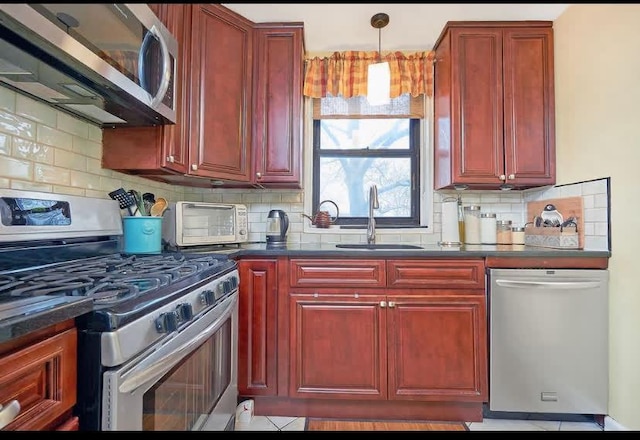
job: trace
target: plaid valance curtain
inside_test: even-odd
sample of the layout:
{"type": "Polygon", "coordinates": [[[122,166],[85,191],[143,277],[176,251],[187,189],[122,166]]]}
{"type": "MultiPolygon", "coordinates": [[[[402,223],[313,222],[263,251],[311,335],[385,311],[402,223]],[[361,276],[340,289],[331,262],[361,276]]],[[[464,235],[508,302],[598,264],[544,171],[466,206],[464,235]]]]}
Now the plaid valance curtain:
{"type": "Polygon", "coordinates": [[[433,93],[433,66],[434,52],[430,51],[405,54],[399,51],[381,55],[376,51],[347,51],[335,53],[329,57],[321,58],[317,57],[306,60],[304,84],[303,92],[306,97],[321,98],[328,95],[348,98],[367,95],[367,76],[369,64],[387,61],[390,67],[391,81],[390,97],[394,98],[407,93],[414,97],[422,94],[431,97],[433,93]]]}

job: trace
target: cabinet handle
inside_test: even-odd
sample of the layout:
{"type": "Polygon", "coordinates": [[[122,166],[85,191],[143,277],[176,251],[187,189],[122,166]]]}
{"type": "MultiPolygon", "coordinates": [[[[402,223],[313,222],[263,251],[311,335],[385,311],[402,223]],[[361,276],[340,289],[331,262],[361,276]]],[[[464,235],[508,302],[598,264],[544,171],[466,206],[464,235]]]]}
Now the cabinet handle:
{"type": "Polygon", "coordinates": [[[388,304],[389,308],[391,308],[395,307],[396,303],[392,301],[388,301],[390,302],[388,304]]]}
{"type": "Polygon", "coordinates": [[[191,167],[192,170],[195,171],[199,168],[198,167],[196,164],[192,164],[191,167]]]}
{"type": "Polygon", "coordinates": [[[515,179],[515,174],[510,174],[508,177],[508,179],[513,180],[515,179]]]}
{"type": "Polygon", "coordinates": [[[3,407],[0,403],[0,429],[4,428],[7,425],[12,422],[19,413],[21,408],[19,403],[17,400],[13,400],[3,407]]]}
{"type": "Polygon", "coordinates": [[[175,160],[173,155],[169,155],[169,157],[168,155],[166,159],[167,161],[168,162],[173,163],[175,160]]]}
{"type": "Polygon", "coordinates": [[[386,307],[387,304],[386,301],[380,301],[380,307],[382,308],[386,307]]]}
{"type": "Polygon", "coordinates": [[[507,180],[506,179],[506,175],[503,174],[499,176],[499,179],[503,181],[507,180]]]}

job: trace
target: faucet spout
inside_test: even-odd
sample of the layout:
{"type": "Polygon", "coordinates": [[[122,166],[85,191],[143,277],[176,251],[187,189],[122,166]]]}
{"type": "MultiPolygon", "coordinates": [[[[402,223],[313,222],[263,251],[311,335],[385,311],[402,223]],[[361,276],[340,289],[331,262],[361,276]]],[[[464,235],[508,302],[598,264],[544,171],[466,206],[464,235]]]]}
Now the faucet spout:
{"type": "Polygon", "coordinates": [[[375,234],[375,219],[373,213],[374,209],[378,209],[379,207],[378,194],[377,187],[375,184],[370,186],[369,193],[369,210],[368,214],[367,237],[367,244],[374,244],[376,239],[375,234]]]}

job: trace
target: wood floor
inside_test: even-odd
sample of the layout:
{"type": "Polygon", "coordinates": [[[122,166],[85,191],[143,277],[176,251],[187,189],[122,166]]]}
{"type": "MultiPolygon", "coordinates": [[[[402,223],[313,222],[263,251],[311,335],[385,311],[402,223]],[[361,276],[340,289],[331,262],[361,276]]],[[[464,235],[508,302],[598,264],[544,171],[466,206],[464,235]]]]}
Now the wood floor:
{"type": "Polygon", "coordinates": [[[307,421],[306,431],[468,431],[466,424],[462,422],[426,422],[392,421],[360,421],[338,420],[318,419],[308,418],[307,421]]]}

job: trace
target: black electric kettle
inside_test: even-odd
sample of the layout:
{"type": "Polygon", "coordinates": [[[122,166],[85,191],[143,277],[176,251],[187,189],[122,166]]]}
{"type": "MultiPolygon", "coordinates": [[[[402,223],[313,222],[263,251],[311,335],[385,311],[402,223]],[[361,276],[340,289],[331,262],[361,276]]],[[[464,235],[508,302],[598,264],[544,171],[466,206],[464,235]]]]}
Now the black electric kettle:
{"type": "Polygon", "coordinates": [[[286,245],[286,235],[289,225],[289,219],[286,213],[281,210],[272,210],[268,213],[266,229],[266,239],[267,245],[286,245]]]}

